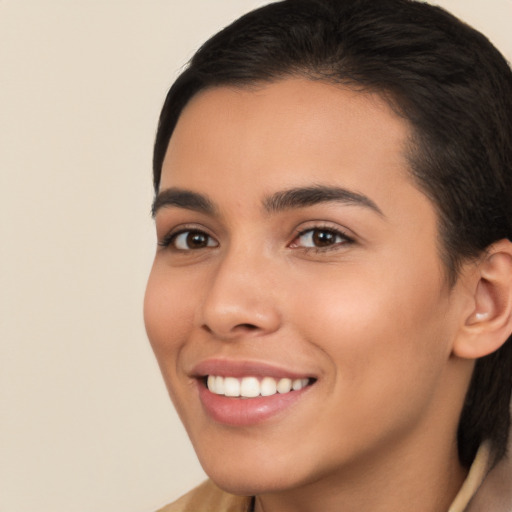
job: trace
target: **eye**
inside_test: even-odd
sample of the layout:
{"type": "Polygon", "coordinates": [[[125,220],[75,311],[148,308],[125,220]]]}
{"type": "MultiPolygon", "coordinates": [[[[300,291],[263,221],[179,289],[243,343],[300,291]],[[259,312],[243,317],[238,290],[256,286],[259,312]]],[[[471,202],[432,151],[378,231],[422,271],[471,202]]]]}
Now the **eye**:
{"type": "Polygon", "coordinates": [[[172,248],[181,251],[186,251],[195,250],[213,247],[217,247],[218,243],[216,240],[206,233],[202,231],[188,229],[190,230],[185,230],[172,234],[164,239],[160,244],[164,247],[172,246],[172,248]]]}
{"type": "Polygon", "coordinates": [[[320,249],[326,249],[342,245],[353,242],[353,240],[341,232],[331,228],[311,228],[302,231],[293,241],[290,247],[296,247],[320,249]]]}

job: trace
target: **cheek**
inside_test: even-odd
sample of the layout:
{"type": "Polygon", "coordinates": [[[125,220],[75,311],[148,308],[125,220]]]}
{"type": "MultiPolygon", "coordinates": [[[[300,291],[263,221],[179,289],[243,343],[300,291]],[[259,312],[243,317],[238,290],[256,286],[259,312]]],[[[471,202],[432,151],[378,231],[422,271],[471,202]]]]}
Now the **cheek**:
{"type": "Polygon", "coordinates": [[[183,383],[180,377],[180,361],[183,348],[186,344],[193,322],[194,301],[191,293],[187,293],[187,287],[180,286],[173,276],[169,276],[167,269],[161,268],[156,263],[151,272],[148,282],[144,299],[144,319],[146,331],[170,397],[180,417],[185,423],[183,404],[180,398],[183,393],[183,383]]]}
{"type": "Polygon", "coordinates": [[[401,275],[393,275],[392,269],[375,274],[353,269],[310,289],[307,303],[316,305],[314,310],[304,311],[303,317],[309,337],[330,356],[343,383],[357,389],[359,393],[366,390],[369,397],[379,397],[383,391],[383,382],[387,386],[401,385],[414,387],[420,378],[432,384],[432,378],[441,371],[449,354],[449,334],[443,314],[447,306],[435,277],[422,281],[421,275],[407,276],[402,268],[401,275]]]}
{"type": "Polygon", "coordinates": [[[361,274],[353,285],[345,274],[344,286],[339,282],[331,286],[327,301],[321,299],[319,292],[309,295],[309,304],[319,305],[310,314],[307,324],[307,335],[329,358],[333,370],[329,377],[330,386],[326,406],[329,416],[322,423],[331,423],[341,448],[345,450],[343,437],[364,450],[370,439],[397,439],[413,425],[417,424],[430,408],[443,374],[447,358],[445,333],[436,291],[432,288],[424,289],[421,295],[416,287],[392,288],[382,281],[379,285],[372,279],[366,282],[361,274]]]}
{"type": "Polygon", "coordinates": [[[170,357],[175,358],[183,343],[192,323],[192,313],[195,309],[190,306],[191,294],[187,292],[187,287],[180,286],[165,270],[160,268],[155,264],[149,277],[144,300],[144,321],[148,337],[159,363],[164,371],[163,365],[164,360],[170,357]]]}

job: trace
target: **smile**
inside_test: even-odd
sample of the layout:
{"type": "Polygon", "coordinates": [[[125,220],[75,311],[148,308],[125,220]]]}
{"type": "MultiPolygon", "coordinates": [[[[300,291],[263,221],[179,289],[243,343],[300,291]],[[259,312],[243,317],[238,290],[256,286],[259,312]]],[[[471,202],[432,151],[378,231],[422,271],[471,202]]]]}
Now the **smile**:
{"type": "Polygon", "coordinates": [[[229,376],[208,375],[206,379],[206,384],[209,391],[218,395],[223,395],[227,397],[255,398],[260,396],[265,397],[277,394],[285,394],[294,391],[298,391],[310,384],[310,379],[306,378],[293,379],[287,378],[282,378],[278,379],[268,376],[261,378],[250,376],[240,378],[229,376]]]}
{"type": "Polygon", "coordinates": [[[196,382],[199,400],[206,415],[217,423],[232,427],[244,427],[255,426],[281,417],[284,413],[306,400],[319,380],[316,375],[308,375],[309,371],[298,371],[291,369],[254,361],[238,361],[214,358],[202,361],[190,370],[190,375],[196,382]]]}

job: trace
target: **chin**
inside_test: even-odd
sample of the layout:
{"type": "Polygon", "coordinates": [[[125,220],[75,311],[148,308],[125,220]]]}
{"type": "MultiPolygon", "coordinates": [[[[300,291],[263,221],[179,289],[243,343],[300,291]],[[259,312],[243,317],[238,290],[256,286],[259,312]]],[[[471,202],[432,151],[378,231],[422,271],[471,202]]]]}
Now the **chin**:
{"type": "MultiPolygon", "coordinates": [[[[227,471],[216,468],[212,470],[205,468],[206,473],[210,478],[218,487],[227,492],[235,495],[246,496],[252,496],[280,492],[300,486],[299,482],[294,481],[289,475],[281,475],[279,470],[268,471],[268,467],[253,468],[247,467],[243,471],[239,468],[235,471],[227,471]]],[[[250,462],[243,465],[250,466],[250,462]]]]}
{"type": "Polygon", "coordinates": [[[279,450],[264,443],[254,442],[247,450],[240,446],[232,446],[232,451],[228,448],[220,452],[204,451],[198,451],[199,459],[204,470],[211,480],[219,487],[225,491],[235,495],[248,496],[277,493],[301,487],[314,479],[315,472],[313,468],[294,456],[294,452],[287,449],[279,450]]]}

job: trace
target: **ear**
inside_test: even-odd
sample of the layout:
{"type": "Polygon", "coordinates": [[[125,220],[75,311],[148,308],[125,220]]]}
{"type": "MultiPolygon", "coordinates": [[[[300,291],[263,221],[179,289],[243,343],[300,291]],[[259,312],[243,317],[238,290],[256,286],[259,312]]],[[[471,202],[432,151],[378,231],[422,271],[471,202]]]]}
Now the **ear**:
{"type": "Polygon", "coordinates": [[[472,296],[470,314],[465,313],[464,324],[454,342],[453,349],[453,354],[461,358],[476,359],[489,354],[499,349],[507,340],[512,332],[512,243],[508,240],[504,239],[490,246],[471,272],[469,289],[472,296]]]}

